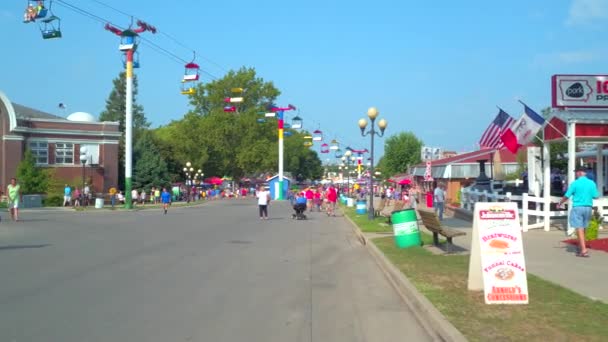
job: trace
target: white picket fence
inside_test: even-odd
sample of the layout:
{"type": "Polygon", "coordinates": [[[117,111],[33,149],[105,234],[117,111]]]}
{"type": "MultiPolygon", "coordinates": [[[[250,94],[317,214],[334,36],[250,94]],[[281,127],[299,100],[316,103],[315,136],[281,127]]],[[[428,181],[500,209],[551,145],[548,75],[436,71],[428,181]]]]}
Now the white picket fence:
{"type": "MultiPolygon", "coordinates": [[[[521,205],[518,207],[524,233],[530,229],[537,229],[542,228],[546,231],[550,230],[551,219],[559,218],[566,219],[568,214],[567,210],[555,210],[551,211],[551,204],[559,203],[561,197],[551,196],[547,199],[540,197],[531,196],[526,193],[520,196],[512,195],[508,192],[504,194],[490,193],[486,191],[479,191],[472,189],[462,188],[460,201],[462,209],[472,212],[474,211],[474,206],[476,202],[502,202],[521,201],[521,205]],[[530,203],[534,203],[534,209],[529,209],[530,203]]],[[[594,207],[597,207],[599,212],[605,219],[608,218],[608,197],[602,197],[594,201],[594,207]]]]}

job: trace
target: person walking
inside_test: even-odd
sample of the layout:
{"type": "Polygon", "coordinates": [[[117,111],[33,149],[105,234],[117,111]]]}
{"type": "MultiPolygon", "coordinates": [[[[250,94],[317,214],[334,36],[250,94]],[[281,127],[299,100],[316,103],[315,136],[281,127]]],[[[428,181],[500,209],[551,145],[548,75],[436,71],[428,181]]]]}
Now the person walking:
{"type": "Polygon", "coordinates": [[[74,194],[74,208],[82,206],[81,205],[81,197],[82,195],[78,187],[75,187],[74,194]]]}
{"type": "Polygon", "coordinates": [[[168,210],[168,207],[171,203],[171,193],[168,192],[166,188],[163,188],[161,195],[161,201],[163,205],[164,215],[166,215],[168,210]]]}
{"type": "Polygon", "coordinates": [[[441,222],[443,219],[443,215],[445,207],[445,192],[443,184],[439,183],[435,189],[434,192],[434,201],[433,205],[435,208],[435,212],[441,222]]]}
{"type": "Polygon", "coordinates": [[[569,216],[569,222],[571,227],[576,231],[579,244],[579,250],[576,256],[581,257],[589,257],[585,241],[585,232],[591,218],[592,211],[593,199],[598,198],[599,194],[597,189],[597,185],[590,179],[586,177],[586,173],[584,168],[576,168],[576,179],[568,188],[562,199],[560,200],[559,205],[561,206],[572,197],[572,207],[569,216]]]}
{"type": "Polygon", "coordinates": [[[328,200],[327,207],[327,215],[330,216],[335,216],[335,210],[337,199],[337,192],[335,187],[334,187],[332,183],[327,191],[327,202],[328,200]]]}
{"type": "Polygon", "coordinates": [[[71,193],[72,191],[70,186],[67,185],[69,184],[65,184],[64,191],[64,199],[63,206],[70,206],[72,198],[71,197],[71,193]]]}
{"type": "Polygon", "coordinates": [[[266,190],[263,186],[260,186],[259,189],[256,194],[258,201],[260,219],[263,220],[267,220],[268,218],[268,206],[270,202],[270,192],[266,190]]]}
{"type": "Polygon", "coordinates": [[[90,191],[90,189],[89,185],[85,183],[85,185],[82,190],[82,195],[81,206],[85,206],[84,207],[88,206],[89,202],[88,200],[90,191]]]}
{"type": "Polygon", "coordinates": [[[131,194],[132,206],[135,207],[138,201],[138,191],[137,189],[133,189],[131,192],[131,194]]]}
{"type": "Polygon", "coordinates": [[[18,212],[19,204],[22,198],[21,189],[20,191],[20,186],[17,182],[16,178],[11,178],[10,184],[7,186],[8,202],[8,206],[11,217],[13,221],[19,221],[18,212]]]}

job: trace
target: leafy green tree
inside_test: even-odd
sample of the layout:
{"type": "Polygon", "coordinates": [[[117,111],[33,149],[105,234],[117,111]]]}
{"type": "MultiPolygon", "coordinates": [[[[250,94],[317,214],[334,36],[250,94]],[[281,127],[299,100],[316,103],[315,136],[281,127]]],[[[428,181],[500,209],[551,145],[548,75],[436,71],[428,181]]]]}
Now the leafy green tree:
{"type": "Polygon", "coordinates": [[[382,163],[383,172],[384,176],[389,177],[395,174],[405,172],[408,168],[421,162],[420,152],[423,144],[421,140],[417,138],[415,134],[411,132],[401,132],[386,139],[385,143],[384,152],[382,163]]]}
{"type": "Polygon", "coordinates": [[[276,169],[277,150],[276,123],[273,119],[265,123],[258,123],[257,119],[261,117],[259,113],[265,111],[280,93],[273,84],[257,77],[254,68],[242,68],[237,71],[231,71],[223,78],[198,87],[195,95],[189,97],[194,109],[181,120],[177,120],[155,130],[155,136],[159,143],[160,152],[167,161],[173,178],[181,177],[181,168],[188,161],[203,169],[206,176],[230,176],[237,179],[247,174],[262,173],[276,169]],[[238,113],[224,112],[225,97],[241,95],[245,100],[238,104],[238,113]],[[244,89],[242,94],[233,94],[230,89],[239,87],[244,89]]]}
{"type": "Polygon", "coordinates": [[[48,171],[36,165],[35,158],[29,149],[25,151],[23,159],[18,165],[16,173],[16,177],[18,180],[23,194],[36,194],[45,193],[48,188],[50,176],[48,171]]]}
{"type": "Polygon", "coordinates": [[[158,149],[154,142],[150,133],[143,133],[134,148],[134,167],[133,184],[134,188],[139,189],[154,186],[165,186],[169,184],[170,180],[166,163],[160,154],[158,149]]]}
{"type": "MultiPolygon", "coordinates": [[[[119,122],[119,129],[123,134],[119,141],[119,165],[118,163],[119,172],[118,187],[124,188],[125,173],[121,171],[125,169],[125,124],[126,102],[126,72],[121,72],[118,77],[113,80],[113,88],[106,100],[106,108],[99,116],[99,121],[110,121],[119,122]]],[[[132,109],[133,115],[133,145],[135,145],[141,133],[147,129],[150,125],[145,116],[143,107],[137,103],[138,85],[136,74],[134,75],[133,82],[133,105],[132,109]]]]}
{"type": "Polygon", "coordinates": [[[276,88],[272,82],[266,82],[262,78],[258,77],[254,68],[249,68],[243,67],[237,71],[231,70],[222,78],[209,83],[198,85],[195,95],[190,95],[190,102],[194,109],[193,111],[201,115],[207,115],[213,111],[223,110],[223,107],[227,105],[224,98],[233,97],[244,97],[244,102],[236,104],[239,113],[264,110],[273,103],[280,94],[280,91],[276,88]],[[239,94],[231,92],[233,88],[242,88],[243,92],[239,94]]]}

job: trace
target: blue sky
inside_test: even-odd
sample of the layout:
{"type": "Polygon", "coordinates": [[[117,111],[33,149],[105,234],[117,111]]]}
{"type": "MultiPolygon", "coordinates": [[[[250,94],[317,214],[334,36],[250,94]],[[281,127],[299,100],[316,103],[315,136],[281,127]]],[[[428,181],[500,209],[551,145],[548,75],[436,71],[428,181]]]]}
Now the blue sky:
{"type": "MultiPolygon", "coordinates": [[[[607,51],[603,44],[608,27],[608,0],[470,1],[437,0],[430,3],[419,1],[322,1],[290,2],[275,0],[243,1],[200,1],[192,8],[192,1],[135,1],[101,0],[144,19],[197,51],[202,69],[220,78],[225,70],[247,66],[255,67],[261,77],[274,83],[282,92],[279,104],[291,103],[299,107],[308,129],[322,128],[328,139],[337,138],[357,148],[367,147],[370,138],[360,138],[357,122],[370,106],[375,106],[389,123],[387,135],[411,130],[428,145],[458,151],[473,150],[484,129],[496,114],[498,105],[516,118],[522,113],[519,98],[538,111],[550,104],[550,76],[557,73],[607,73],[601,62],[607,51]],[[219,64],[222,69],[206,61],[203,56],[219,64]]],[[[67,103],[67,112],[84,111],[97,115],[102,111],[114,78],[122,67],[117,38],[102,28],[102,24],[55,4],[54,13],[62,18],[63,39],[43,42],[35,24],[23,24],[21,20],[26,1],[0,1],[0,30],[3,42],[0,89],[16,102],[58,114],[57,103],[67,103]]],[[[178,92],[183,69],[180,64],[144,45],[139,48],[142,68],[137,70],[140,83],[139,101],[154,127],[178,119],[188,110],[188,100],[178,92]]],[[[129,18],[102,6],[91,0],[65,0],[120,25],[128,24],[129,18]]],[[[161,35],[148,36],[156,43],[185,59],[191,59],[191,52],[161,35]]]]}

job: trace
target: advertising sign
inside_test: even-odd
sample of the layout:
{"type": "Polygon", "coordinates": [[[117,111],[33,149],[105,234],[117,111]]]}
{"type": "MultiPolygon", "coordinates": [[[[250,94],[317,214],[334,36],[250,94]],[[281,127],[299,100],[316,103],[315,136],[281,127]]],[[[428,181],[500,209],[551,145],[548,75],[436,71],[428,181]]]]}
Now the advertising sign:
{"type": "Polygon", "coordinates": [[[561,108],[565,107],[574,108],[608,108],[608,75],[554,75],[552,78],[552,106],[555,108],[561,108]]]}
{"type": "Polygon", "coordinates": [[[421,149],[421,157],[422,161],[430,161],[440,159],[442,155],[442,149],[440,148],[435,147],[423,146],[421,149]]]}
{"type": "Polygon", "coordinates": [[[484,203],[480,202],[475,204],[471,257],[469,268],[469,282],[468,286],[470,290],[484,290],[485,304],[528,304],[529,300],[527,284],[527,277],[524,254],[517,204],[506,202],[484,203]]]}

